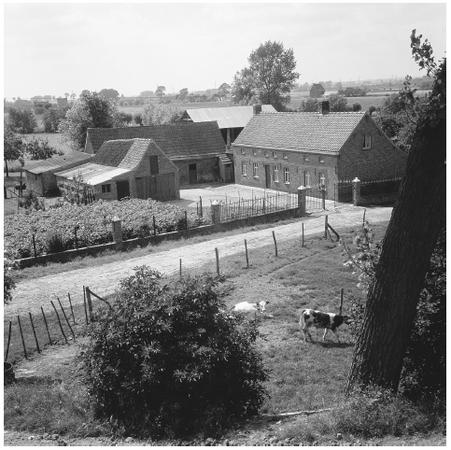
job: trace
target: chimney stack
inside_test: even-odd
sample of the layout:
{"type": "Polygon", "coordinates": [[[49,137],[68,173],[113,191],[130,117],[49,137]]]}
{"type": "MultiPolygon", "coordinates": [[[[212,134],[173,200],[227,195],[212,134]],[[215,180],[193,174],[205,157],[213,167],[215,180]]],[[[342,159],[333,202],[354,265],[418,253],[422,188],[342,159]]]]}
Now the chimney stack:
{"type": "Polygon", "coordinates": [[[253,106],[253,115],[257,115],[261,113],[262,111],[262,105],[258,104],[254,105],[253,106]]]}
{"type": "Polygon", "coordinates": [[[330,105],[329,101],[322,101],[321,104],[321,111],[324,116],[330,112],[330,105]]]}

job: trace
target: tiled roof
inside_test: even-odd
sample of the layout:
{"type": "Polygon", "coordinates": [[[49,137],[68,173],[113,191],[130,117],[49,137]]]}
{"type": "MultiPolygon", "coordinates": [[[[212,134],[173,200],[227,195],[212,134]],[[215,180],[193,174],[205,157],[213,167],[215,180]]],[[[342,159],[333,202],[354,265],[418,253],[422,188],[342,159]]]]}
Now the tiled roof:
{"type": "MultiPolygon", "coordinates": [[[[193,122],[217,121],[218,125],[220,129],[231,128],[242,128],[246,126],[253,115],[253,106],[235,106],[233,107],[209,108],[195,108],[186,110],[186,114],[190,117],[193,122]]],[[[272,105],[262,105],[262,112],[267,113],[273,113],[277,112],[272,105]]]]}
{"type": "Polygon", "coordinates": [[[289,113],[259,114],[253,117],[232,145],[241,146],[250,146],[263,148],[288,150],[309,151],[328,153],[338,153],[342,146],[365,115],[363,112],[342,112],[325,114],[319,113],[300,112],[296,113],[289,113]]]}
{"type": "Polygon", "coordinates": [[[132,170],[138,166],[150,145],[156,145],[151,139],[137,139],[125,139],[108,141],[104,142],[99,150],[92,160],[93,163],[132,170]]]}
{"type": "Polygon", "coordinates": [[[87,141],[91,142],[95,153],[97,152],[105,141],[139,138],[144,139],[153,139],[156,143],[170,159],[187,159],[191,157],[207,155],[218,155],[225,152],[225,145],[216,122],[204,122],[200,123],[179,123],[167,125],[134,127],[114,128],[88,128],[87,141]]]}
{"type": "Polygon", "coordinates": [[[55,175],[71,180],[78,177],[81,177],[82,182],[91,185],[98,185],[96,184],[107,182],[113,178],[122,175],[126,174],[131,171],[123,168],[107,166],[90,162],[89,162],[68,170],[55,173],[55,175]]]}
{"type": "Polygon", "coordinates": [[[83,152],[75,151],[62,155],[54,156],[50,158],[43,160],[34,160],[26,161],[24,166],[24,170],[34,174],[38,174],[58,170],[62,170],[66,167],[72,164],[88,160],[93,156],[83,152]]]}

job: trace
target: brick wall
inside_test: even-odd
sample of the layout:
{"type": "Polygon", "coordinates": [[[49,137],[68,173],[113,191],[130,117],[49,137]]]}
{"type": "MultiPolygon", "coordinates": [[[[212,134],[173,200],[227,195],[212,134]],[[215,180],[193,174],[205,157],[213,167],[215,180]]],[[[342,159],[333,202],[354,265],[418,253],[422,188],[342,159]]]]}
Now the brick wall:
{"type": "Polygon", "coordinates": [[[376,125],[369,116],[365,116],[345,143],[340,152],[340,156],[338,160],[338,175],[339,179],[354,179],[356,176],[362,180],[373,180],[400,177],[404,175],[406,166],[407,154],[395,147],[376,125]],[[363,150],[363,138],[365,134],[372,136],[372,144],[370,149],[363,150]]]}
{"type": "Polygon", "coordinates": [[[337,155],[321,155],[313,153],[302,153],[294,151],[275,151],[256,148],[242,147],[232,145],[235,175],[235,183],[262,188],[268,188],[281,191],[295,193],[298,187],[307,184],[310,177],[310,186],[318,186],[321,174],[324,174],[327,193],[327,198],[333,198],[334,192],[334,185],[338,180],[336,172],[337,160],[337,155]],[[285,168],[289,171],[289,182],[286,184],[284,176],[285,168]],[[267,186],[266,173],[265,166],[269,166],[269,186],[267,186]],[[246,164],[247,175],[242,175],[242,163],[246,164]],[[258,171],[254,177],[253,167],[256,162],[258,171]],[[278,171],[278,181],[276,181],[274,169],[277,167],[278,171]]]}

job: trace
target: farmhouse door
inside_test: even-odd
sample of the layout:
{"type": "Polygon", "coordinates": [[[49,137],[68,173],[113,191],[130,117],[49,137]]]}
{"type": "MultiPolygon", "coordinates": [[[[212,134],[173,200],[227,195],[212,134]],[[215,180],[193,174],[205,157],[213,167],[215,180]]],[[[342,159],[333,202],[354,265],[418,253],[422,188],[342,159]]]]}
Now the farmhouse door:
{"type": "Polygon", "coordinates": [[[197,166],[195,163],[189,165],[189,184],[193,184],[197,183],[197,166]]]}
{"type": "Polygon", "coordinates": [[[265,179],[266,185],[265,183],[266,188],[270,188],[271,186],[271,180],[270,169],[270,165],[265,165],[265,179]]]}
{"type": "Polygon", "coordinates": [[[128,179],[123,181],[118,181],[116,182],[117,188],[117,199],[119,200],[125,197],[131,196],[130,195],[129,183],[128,179]]]}
{"type": "Polygon", "coordinates": [[[135,179],[136,181],[136,194],[137,198],[144,199],[148,198],[147,197],[146,186],[146,181],[144,177],[140,177],[135,179]]]}

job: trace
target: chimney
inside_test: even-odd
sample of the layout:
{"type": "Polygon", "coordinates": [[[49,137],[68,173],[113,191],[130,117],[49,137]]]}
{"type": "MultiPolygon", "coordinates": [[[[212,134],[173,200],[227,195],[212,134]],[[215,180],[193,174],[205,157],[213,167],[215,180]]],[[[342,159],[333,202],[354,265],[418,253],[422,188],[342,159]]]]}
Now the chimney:
{"type": "Polygon", "coordinates": [[[324,116],[330,112],[330,105],[329,101],[322,101],[321,104],[321,111],[324,116]]]}
{"type": "Polygon", "coordinates": [[[258,104],[254,105],[253,106],[253,115],[257,115],[261,113],[262,111],[262,105],[258,104]]]}

